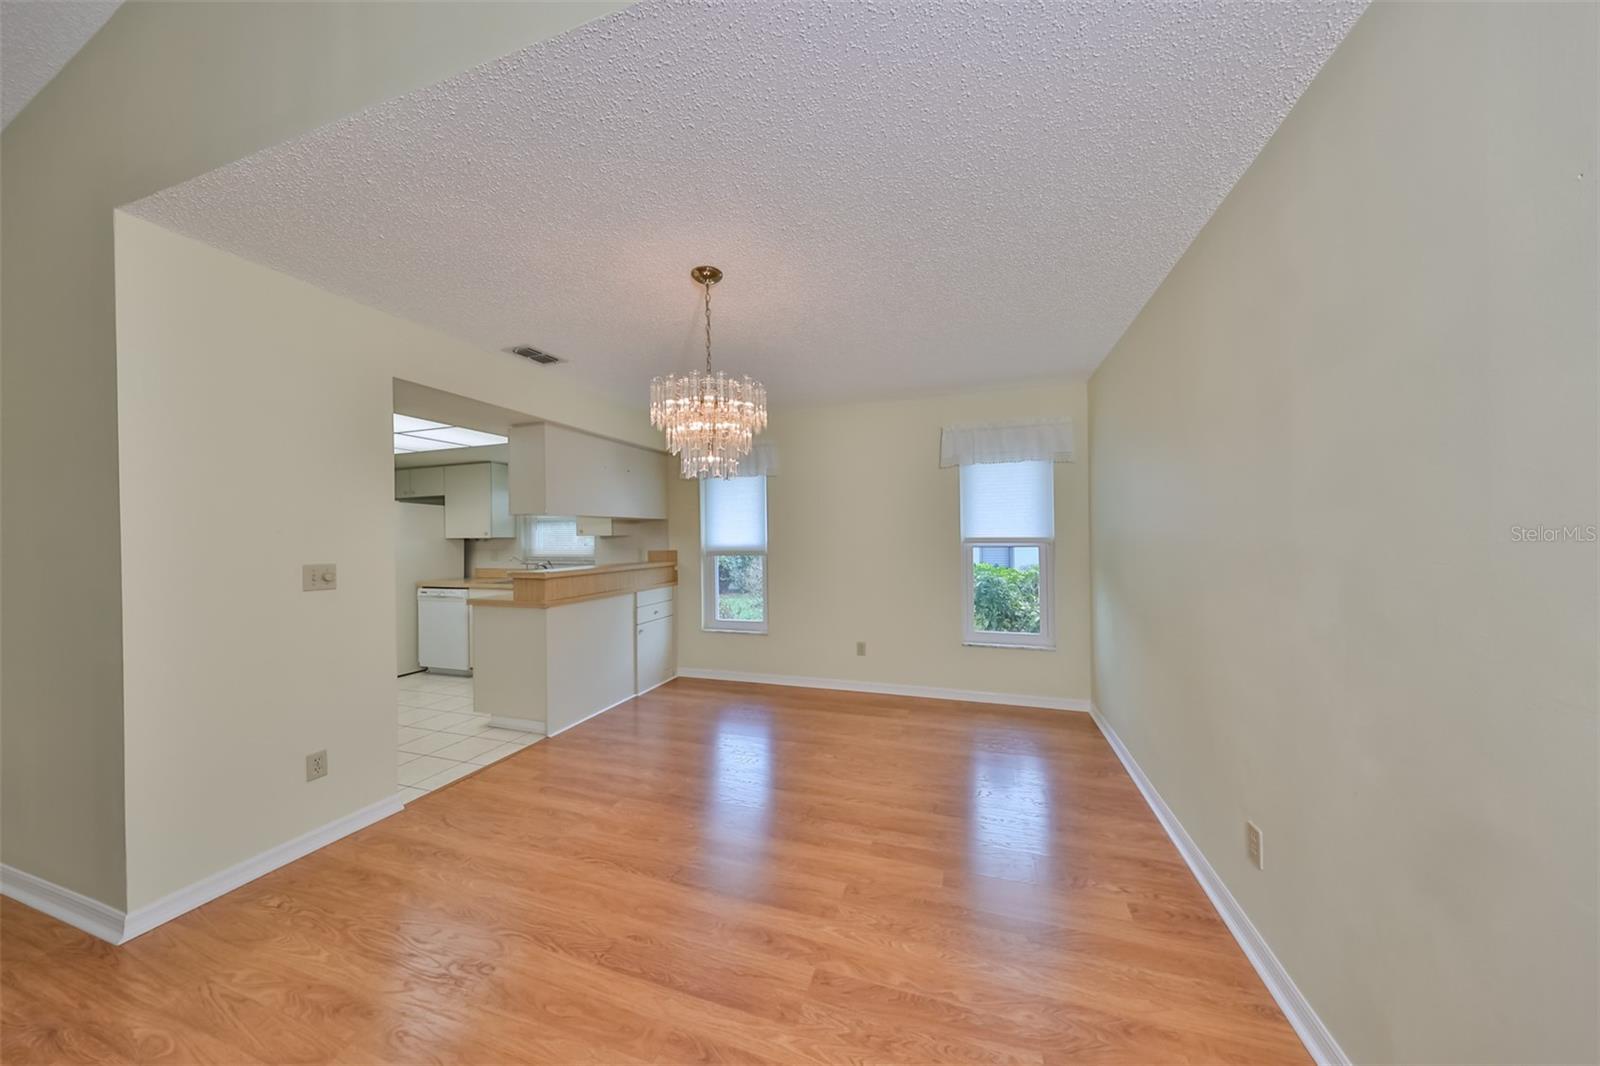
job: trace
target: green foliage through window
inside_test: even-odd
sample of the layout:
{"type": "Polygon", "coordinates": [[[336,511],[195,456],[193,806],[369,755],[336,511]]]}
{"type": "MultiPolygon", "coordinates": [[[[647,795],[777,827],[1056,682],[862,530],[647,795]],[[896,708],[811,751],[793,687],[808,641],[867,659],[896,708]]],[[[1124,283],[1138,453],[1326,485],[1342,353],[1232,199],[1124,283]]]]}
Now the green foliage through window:
{"type": "Polygon", "coordinates": [[[1040,572],[1037,564],[1017,568],[974,562],[974,624],[977,631],[1038,634],[1041,630],[1040,572]]]}
{"type": "Polygon", "coordinates": [[[716,616],[719,621],[764,621],[764,555],[716,555],[716,616]]]}

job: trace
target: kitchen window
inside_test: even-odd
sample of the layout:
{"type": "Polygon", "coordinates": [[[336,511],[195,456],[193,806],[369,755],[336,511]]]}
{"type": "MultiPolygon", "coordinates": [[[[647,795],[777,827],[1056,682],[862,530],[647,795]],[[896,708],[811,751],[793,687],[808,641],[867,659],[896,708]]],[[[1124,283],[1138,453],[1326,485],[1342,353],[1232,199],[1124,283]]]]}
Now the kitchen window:
{"type": "Polygon", "coordinates": [[[702,624],[704,630],[757,633],[767,633],[767,547],[766,476],[753,476],[722,479],[709,477],[701,479],[702,595],[702,624]]]}
{"type": "Polygon", "coordinates": [[[557,562],[568,564],[593,563],[595,556],[595,537],[578,535],[576,517],[533,516],[521,515],[517,517],[518,527],[518,549],[523,561],[557,562]]]}
{"type": "Polygon", "coordinates": [[[961,551],[964,611],[964,642],[972,645],[1053,649],[1053,463],[1046,461],[968,464],[960,467],[961,551]]]}

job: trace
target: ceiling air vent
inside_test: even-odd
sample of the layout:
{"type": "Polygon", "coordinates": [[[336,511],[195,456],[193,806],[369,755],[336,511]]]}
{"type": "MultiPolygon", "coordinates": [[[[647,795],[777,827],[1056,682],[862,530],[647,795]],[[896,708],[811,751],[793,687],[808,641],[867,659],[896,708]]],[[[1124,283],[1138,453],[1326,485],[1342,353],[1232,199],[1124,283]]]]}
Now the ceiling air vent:
{"type": "Polygon", "coordinates": [[[508,349],[511,353],[543,365],[549,365],[556,364],[562,361],[559,357],[531,346],[523,345],[508,349]]]}

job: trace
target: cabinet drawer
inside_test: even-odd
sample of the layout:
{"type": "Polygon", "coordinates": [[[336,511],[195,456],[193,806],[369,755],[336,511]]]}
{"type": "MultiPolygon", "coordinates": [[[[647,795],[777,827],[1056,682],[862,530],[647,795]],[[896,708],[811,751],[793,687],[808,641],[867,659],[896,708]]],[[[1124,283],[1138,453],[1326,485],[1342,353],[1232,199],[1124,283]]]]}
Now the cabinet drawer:
{"type": "Polygon", "coordinates": [[[636,607],[636,622],[641,624],[650,621],[671,616],[673,612],[671,601],[661,602],[636,607]]]}
{"type": "Polygon", "coordinates": [[[669,602],[673,599],[673,587],[669,585],[661,587],[643,590],[636,593],[636,603],[640,607],[650,604],[669,602]]]}

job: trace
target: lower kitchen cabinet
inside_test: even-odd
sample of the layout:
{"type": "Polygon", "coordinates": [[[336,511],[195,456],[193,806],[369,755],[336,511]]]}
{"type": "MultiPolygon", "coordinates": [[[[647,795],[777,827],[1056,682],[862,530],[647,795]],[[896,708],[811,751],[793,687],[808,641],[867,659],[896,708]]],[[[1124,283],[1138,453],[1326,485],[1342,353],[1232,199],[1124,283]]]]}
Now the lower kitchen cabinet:
{"type": "Polygon", "coordinates": [[[672,677],[675,671],[673,620],[671,615],[636,624],[636,691],[641,693],[664,682],[672,677]]]}

